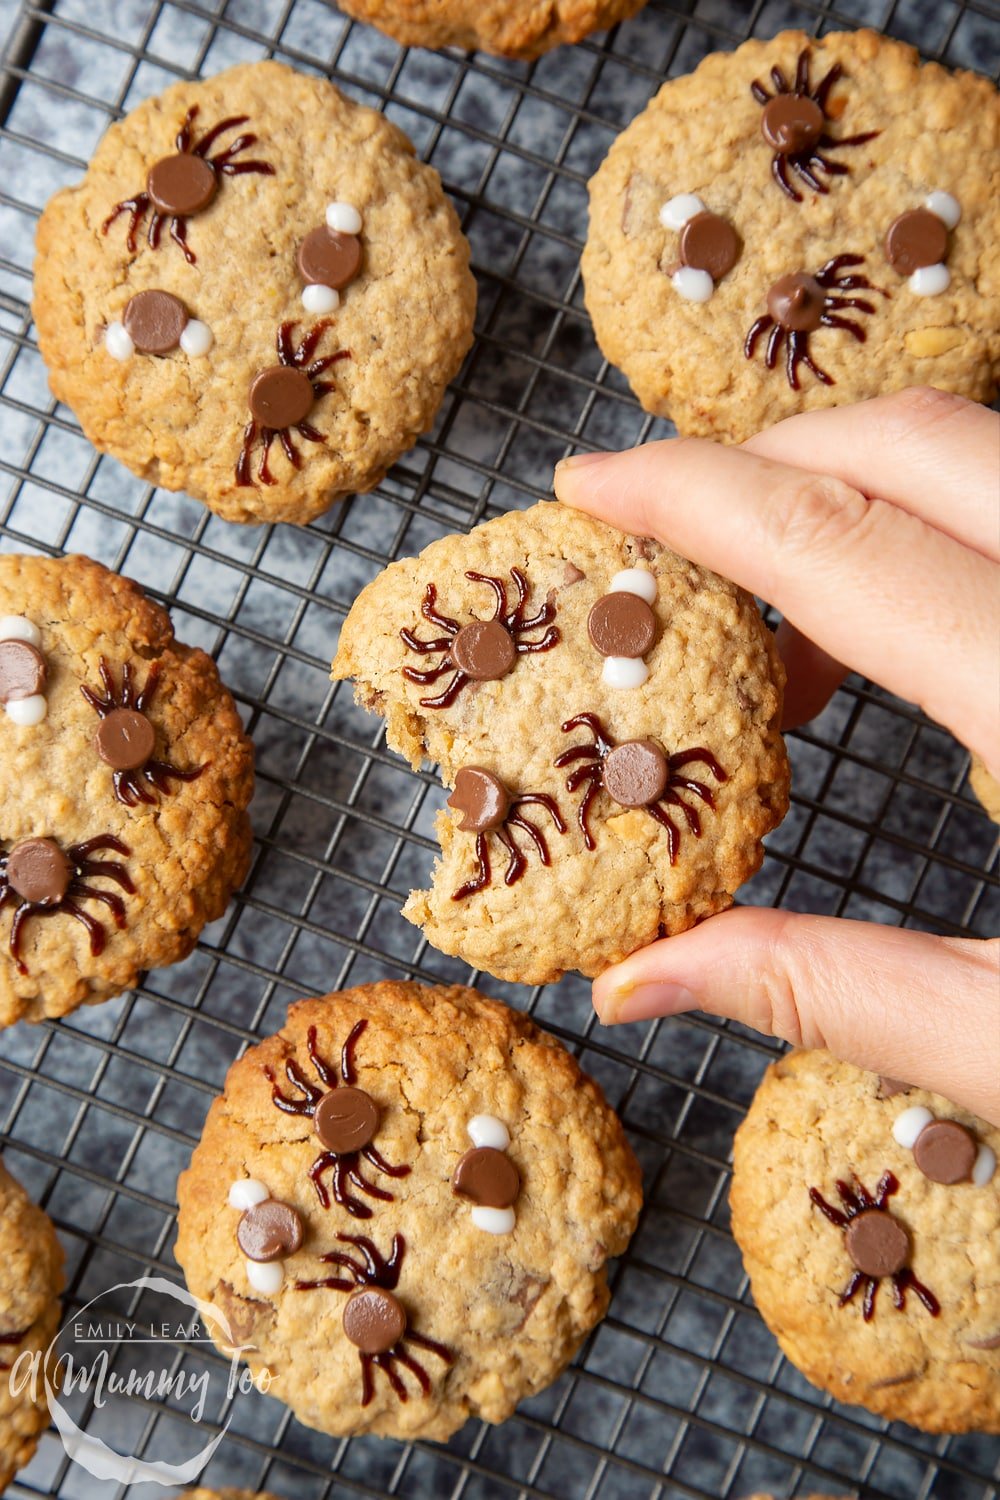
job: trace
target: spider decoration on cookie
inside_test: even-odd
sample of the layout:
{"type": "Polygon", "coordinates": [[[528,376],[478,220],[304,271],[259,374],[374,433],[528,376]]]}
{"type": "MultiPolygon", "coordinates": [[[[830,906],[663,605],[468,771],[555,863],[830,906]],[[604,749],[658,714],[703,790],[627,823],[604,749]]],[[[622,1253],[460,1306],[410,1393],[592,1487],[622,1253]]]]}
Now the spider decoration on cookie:
{"type": "Polygon", "coordinates": [[[423,618],[446,633],[424,642],[407,628],[399,632],[408,649],[422,655],[444,653],[440,664],[428,669],[402,668],[405,679],[418,685],[431,685],[451,671],[451,679],[439,694],[419,700],[422,707],[437,709],[449,707],[469,682],[502,680],[514,668],[518,656],[549,651],[560,641],[560,632],[552,623],[557,610],[550,598],[528,619],[524,614],[531,589],[522,570],[513,567],[509,570],[517,591],[517,604],[508,609],[507,586],[501,578],[468,570],[464,576],[471,581],[485,584],[493,590],[496,602],[493,615],[487,621],[475,618],[465,626],[436,610],[437,590],[434,582],[427,585],[421,611],[423,618]],[[528,632],[545,627],[543,636],[535,642],[524,639],[528,632]]]}
{"type": "Polygon", "coordinates": [[[123,212],[131,214],[125,243],[132,254],[136,249],[136,233],[147,213],[151,212],[147,235],[149,248],[158,249],[164,221],[170,220],[170,236],[183,252],[188,263],[195,264],[197,258],[186,241],[187,220],[207,208],[214,199],[220,185],[220,177],[247,174],[275,175],[275,168],[270,163],[255,159],[235,160],[257,142],[256,133],[242,133],[212,157],[206,154],[223,134],[244,124],[250,118],[245,115],[227,117],[208,129],[200,138],[196,138],[193,127],[200,108],[196,105],[188,109],[175,140],[175,154],[158,160],[148,171],[145,190],[118,203],[101,226],[104,235],[123,212]]]}
{"type": "Polygon", "coordinates": [[[120,689],[116,687],[113,672],[103,656],[98,667],[104,690],[102,695],[86,685],[81,686],[82,696],[102,720],[93,741],[102,760],[112,768],[114,792],[118,801],[133,809],[138,803],[154,804],[160,796],[173,795],[170,781],[192,782],[202,775],[208,763],[191,770],[181,770],[171,763],[154,757],[155,730],[147,714],[158,685],[161,667],[155,661],[149,667],[143,688],[139,690],[134,686],[131,663],[122,666],[120,689]]]}
{"type": "Polygon", "coordinates": [[[129,857],[131,849],[115,837],[105,834],[63,849],[54,839],[43,837],[24,839],[0,855],[0,911],[13,902],[14,910],[8,941],[9,950],[22,977],[29,972],[21,957],[21,942],[24,926],[30,918],[69,914],[89,931],[91,956],[100,956],[106,944],[106,927],[81,907],[82,901],[96,901],[107,907],[118,929],[126,926],[126,912],[123,900],[117,893],[100,889],[86,883],[93,877],[112,881],[128,894],[135,894],[135,886],[123,865],[117,861],[94,859],[94,855],[106,850],[129,857]]]}
{"type": "Polygon", "coordinates": [[[642,808],[667,831],[670,865],[675,865],[681,832],[666,807],[679,808],[692,835],[700,839],[702,832],[700,813],[679,795],[686,790],[714,811],[716,804],[712,791],[705,784],[684,774],[685,768],[694,763],[703,763],[717,782],[726,782],[728,775],[709,751],[700,747],[669,755],[655,741],[648,739],[613,742],[597,715],[583,712],[561,724],[563,733],[585,726],[593,736],[593,743],[575,746],[561,753],[553,763],[558,769],[577,761],[585,762],[571,772],[566,781],[567,792],[575,792],[582,786],[586,787],[576,815],[588,850],[597,847],[588,823],[588,810],[602,788],[623,808],[642,808]]]}
{"type": "Polygon", "coordinates": [[[867,340],[865,330],[855,321],[842,316],[843,309],[854,309],[869,315],[876,311],[872,301],[844,294],[861,289],[871,290],[887,297],[888,293],[872,284],[865,276],[855,272],[842,273],[849,267],[863,264],[864,256],[842,254],[827,261],[813,274],[800,271],[782,277],[772,285],[767,295],[767,311],[754,322],[746,336],[743,353],[747,359],[752,359],[759,338],[770,329],[765,355],[765,366],[774,369],[782,346],[786,345],[785,366],[787,380],[793,390],[800,389],[798,367],[803,363],[822,384],[833,385],[835,379],[814,362],[809,351],[809,336],[822,326],[844,329],[860,342],[867,340]]]}
{"type": "Polygon", "coordinates": [[[323,1149],[307,1172],[323,1208],[330,1207],[330,1192],[322,1178],[330,1170],[333,1199],[353,1217],[363,1219],[372,1218],[372,1209],[348,1192],[349,1183],[372,1199],[392,1202],[394,1195],[369,1180],[361,1170],[361,1158],[390,1178],[403,1178],[411,1172],[409,1165],[394,1166],[387,1162],[372,1143],[381,1119],[378,1105],[356,1082],[355,1048],[368,1023],[364,1018],[356,1023],[343,1045],[340,1068],[342,1083],[338,1085],[336,1068],[317,1052],[317,1027],[307,1029],[308,1056],[322,1087],[310,1082],[292,1057],[285,1061],[285,1077],[301,1097],[292,1099],[280,1090],[270,1066],[263,1070],[272,1087],[272,1102],[285,1113],[310,1117],[323,1149]]]}
{"type": "Polygon", "coordinates": [[[459,902],[491,885],[492,873],[488,844],[492,834],[509,854],[503,882],[510,887],[521,879],[527,867],[527,858],[517,844],[513,829],[520,829],[533,843],[542,865],[548,867],[551,863],[547,842],[541,829],[519,810],[526,805],[539,805],[548,813],[558,832],[564,835],[566,827],[554,798],[544,793],[512,793],[500,779],[485,767],[462,767],[457,773],[455,787],[448,800],[448,805],[464,815],[458,829],[476,834],[475,848],[478,867],[477,874],[453,892],[452,899],[459,902]]]}
{"type": "Polygon", "coordinates": [[[840,1306],[847,1305],[863,1286],[863,1319],[867,1323],[873,1319],[879,1283],[886,1277],[891,1278],[893,1303],[898,1311],[904,1311],[907,1290],[912,1290],[933,1318],[940,1314],[940,1305],[932,1292],[917,1279],[907,1263],[910,1253],[910,1241],[906,1227],[887,1209],[888,1200],[898,1191],[899,1181],[887,1170],[879,1180],[873,1197],[855,1175],[853,1187],[843,1180],[836,1180],[837,1193],[844,1207],[840,1209],[828,1203],[815,1186],[809,1189],[809,1199],[833,1225],[844,1231],[846,1250],[855,1268],[839,1297],[840,1306]]]}
{"type": "Polygon", "coordinates": [[[343,1311],[343,1326],[346,1337],[358,1349],[362,1372],[362,1408],[369,1405],[374,1396],[374,1368],[383,1371],[400,1402],[405,1403],[410,1395],[396,1367],[401,1365],[415,1376],[424,1395],[431,1392],[431,1380],[424,1366],[404,1347],[409,1344],[431,1353],[449,1367],[456,1357],[447,1347],[412,1330],[405,1310],[395,1294],[407,1246],[402,1235],[394,1234],[390,1256],[386,1259],[367,1237],[338,1234],[337,1239],[360,1250],[360,1260],[345,1251],[334,1250],[320,1257],[323,1263],[343,1267],[350,1277],[335,1276],[316,1280],[298,1280],[296,1290],[334,1289],[350,1293],[343,1311]]]}
{"type": "Polygon", "coordinates": [[[310,443],[326,444],[327,438],[306,420],[316,401],[336,388],[334,382],[318,378],[333,365],[351,357],[349,350],[342,349],[317,359],[313,357],[324,332],[331,326],[330,320],[321,320],[295,345],[292,337],[297,324],[292,321],[281,324],[275,339],[279,363],[259,371],[250,384],[248,398],[250,418],[244,430],[242,444],[235,471],[237,485],[252,485],[251,455],[259,437],[261,448],[256,474],[257,480],[268,486],[279,482],[269,469],[268,459],[272,441],[277,437],[288,461],[297,471],[301,466],[301,457],[291,438],[291,428],[310,443]]]}
{"type": "Polygon", "coordinates": [[[830,187],[817,176],[817,170],[834,177],[847,174],[849,167],[822,154],[832,148],[857,147],[877,137],[881,131],[874,130],[846,137],[833,138],[826,129],[831,116],[826,106],[830,92],[844,71],[839,63],[834,64],[815,88],[809,81],[810,52],[807,47],[799,54],[794,83],[789,86],[781,67],[772,67],[770,75],[775,92],[773,96],[758,79],[750,84],[751,95],[762,106],[761,133],[773,152],[771,173],[784,193],[795,202],[802,202],[802,195],[789,180],[789,167],[815,192],[826,195],[830,187]]]}

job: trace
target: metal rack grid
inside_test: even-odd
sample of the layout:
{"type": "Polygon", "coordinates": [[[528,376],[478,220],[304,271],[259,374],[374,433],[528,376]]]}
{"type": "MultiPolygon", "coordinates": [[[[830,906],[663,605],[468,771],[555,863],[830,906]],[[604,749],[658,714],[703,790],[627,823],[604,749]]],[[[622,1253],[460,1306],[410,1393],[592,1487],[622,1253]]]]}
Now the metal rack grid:
{"type": "MultiPolygon", "coordinates": [[[[384,746],[378,726],[326,679],[338,627],[357,590],[389,560],[548,492],[553,462],[578,446],[623,446],[671,431],[643,415],[617,373],[601,362],[581,303],[578,260],[586,217],[585,184],[613,138],[667,76],[687,71],[707,52],[796,23],[816,32],[870,23],[917,43],[927,56],[996,75],[1000,60],[1000,7],[988,0],[655,0],[627,26],[527,66],[473,55],[407,52],[317,0],[68,0],[15,8],[0,0],[0,27],[10,33],[0,83],[0,549],[82,550],[134,576],[171,607],[180,636],[212,650],[258,744],[257,859],[247,887],[185,965],[151,975],[136,993],[54,1023],[0,1036],[0,1107],[8,1161],[55,1218],[68,1252],[70,1309],[109,1285],[147,1272],[178,1276],[172,1256],[174,1186],[227,1066],[251,1038],[275,1030],[290,999],[389,973],[467,980],[468,971],[425,946],[397,909],[433,859],[432,819],[443,798],[434,775],[412,775],[384,746]],[[77,177],[108,122],[172,80],[270,54],[326,75],[397,120],[441,173],[471,237],[480,290],[477,342],[430,435],[373,494],[333,510],[309,529],[227,527],[190,499],[152,490],[88,447],[70,413],[50,401],[28,311],[34,221],[51,191],[77,177]]],[[[604,1034],[594,1024],[584,983],[534,992],[485,980],[484,989],[531,1011],[568,1043],[619,1107],[644,1166],[648,1204],[632,1249],[613,1271],[613,1308],[565,1376],[498,1432],[473,1422],[447,1446],[330,1440],[297,1425],[281,1405],[256,1395],[210,1411],[203,1433],[233,1421],[202,1482],[271,1488],[284,1496],[617,1497],[738,1497],[761,1487],[785,1496],[818,1490],[920,1500],[995,1500],[1000,1491],[999,1445],[979,1437],[933,1439],[829,1402],[785,1364],[752,1307],[725,1213],[731,1134],[774,1047],[739,1029],[697,1016],[604,1034]]],[[[819,720],[793,737],[794,803],[745,899],[961,934],[996,931],[998,885],[992,831],[965,785],[966,753],[913,709],[852,678],[819,720]]],[[[81,1425],[148,1456],[172,1458],[191,1437],[172,1400],[119,1399],[103,1411],[81,1405],[81,1425]]],[[[116,1486],[89,1481],[49,1435],[11,1493],[108,1496],[116,1486]]]]}

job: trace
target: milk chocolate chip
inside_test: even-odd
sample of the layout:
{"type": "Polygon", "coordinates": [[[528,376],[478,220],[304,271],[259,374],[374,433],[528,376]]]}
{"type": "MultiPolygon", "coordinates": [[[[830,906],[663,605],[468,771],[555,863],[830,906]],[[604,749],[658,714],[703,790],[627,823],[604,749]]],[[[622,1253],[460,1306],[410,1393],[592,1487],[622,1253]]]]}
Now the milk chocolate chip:
{"type": "Polygon", "coordinates": [[[305,371],[289,366],[277,365],[259,372],[251,383],[249,395],[249,409],[254,420],[262,427],[278,431],[295,425],[303,421],[312,408],[315,398],[311,382],[305,371]]]}
{"type": "Polygon", "coordinates": [[[588,616],[588,633],[592,644],[603,657],[641,658],[650,650],[654,642],[656,630],[656,618],[648,603],[634,594],[622,591],[606,594],[595,603],[588,616]]]}
{"type": "Polygon", "coordinates": [[[135,770],[145,765],[152,755],[155,741],[155,732],[148,718],[138,710],[117,707],[107,714],[98,727],[94,742],[99,755],[113,770],[135,770]]]}
{"type": "Polygon", "coordinates": [[[34,646],[25,640],[11,639],[0,642],[0,704],[15,701],[43,693],[47,682],[47,668],[43,654],[34,646]]]}
{"type": "Polygon", "coordinates": [[[603,780],[605,789],[614,800],[624,807],[644,807],[656,802],[666,789],[669,773],[667,757],[661,747],[651,740],[625,741],[613,749],[606,757],[603,768],[603,780]]]}
{"type": "Polygon", "coordinates": [[[823,111],[813,99],[796,94],[778,94],[764,105],[761,120],[761,131],[769,146],[780,155],[793,155],[816,146],[824,129],[825,121],[823,111]]]}
{"type": "Polygon", "coordinates": [[[26,902],[43,906],[56,905],[64,899],[73,875],[72,867],[68,858],[56,842],[48,838],[31,838],[16,844],[7,857],[6,875],[10,888],[26,902]]]}
{"type": "Polygon", "coordinates": [[[361,244],[357,236],[332,231],[324,225],[314,229],[307,234],[299,246],[297,261],[300,273],[305,283],[325,285],[338,291],[354,278],[359,268],[361,256],[361,244]]]}
{"type": "Polygon", "coordinates": [[[893,1275],[905,1266],[909,1252],[909,1240],[905,1227],[887,1211],[875,1209],[861,1211],[848,1225],[845,1236],[846,1247],[853,1263],[862,1273],[877,1278],[893,1275]]]}
{"type": "Polygon", "coordinates": [[[884,246],[886,258],[893,269],[902,275],[908,276],[918,269],[942,262],[946,257],[948,245],[948,230],[943,221],[927,209],[917,209],[900,214],[890,225],[885,237],[884,246]]]}
{"type": "Polygon", "coordinates": [[[516,1167],[503,1152],[491,1147],[475,1147],[466,1152],[458,1163],[452,1179],[453,1191],[460,1196],[467,1197],[478,1206],[494,1208],[508,1208],[516,1201],[520,1188],[520,1179],[516,1167]]]}
{"type": "Polygon", "coordinates": [[[345,1304],[342,1321],[345,1335],[363,1354],[387,1353],[402,1339],[407,1327],[406,1314],[397,1298],[390,1292],[378,1287],[364,1287],[353,1291],[345,1304]]]}
{"type": "Polygon", "coordinates": [[[917,1165],[928,1179],[938,1183],[950,1185],[969,1180],[976,1159],[978,1147],[973,1135],[957,1121],[935,1120],[927,1124],[919,1134],[913,1146],[913,1154],[917,1165]]]}
{"type": "Polygon", "coordinates": [[[163,355],[178,347],[182,333],[188,321],[188,313],[183,303],[176,297],[165,291],[152,289],[136,293],[125,306],[122,322],[137,351],[158,355],[163,355]]]}
{"type": "Polygon", "coordinates": [[[450,650],[451,659],[455,667],[469,678],[476,681],[500,680],[510,672],[516,661],[516,647],[512,635],[499,620],[474,621],[461,628],[455,637],[450,650]]]}
{"type": "Polygon", "coordinates": [[[370,1143],[378,1128],[379,1112],[374,1100],[364,1090],[351,1086],[342,1086],[327,1092],[317,1103],[314,1114],[314,1129],[322,1144],[329,1150],[339,1155],[357,1152],[370,1143]]]}
{"type": "Polygon", "coordinates": [[[268,1199],[246,1210],[242,1215],[237,1226],[237,1241],[244,1255],[252,1261],[266,1263],[294,1253],[300,1248],[303,1236],[302,1220],[293,1206],[277,1200],[268,1199]]]}
{"type": "Polygon", "coordinates": [[[157,213],[177,217],[187,217],[199,212],[211,203],[218,189],[218,179],[215,169],[203,158],[190,153],[182,153],[159,160],[150,168],[147,178],[147,191],[157,213]]]}
{"type": "Polygon", "coordinates": [[[483,767],[463,767],[457,772],[455,788],[448,799],[448,806],[464,815],[459,827],[461,831],[483,832],[499,827],[504,821],[510,808],[511,796],[499,777],[483,767]]]}
{"type": "Polygon", "coordinates": [[[728,220],[715,213],[702,211],[689,218],[681,230],[679,245],[680,258],[683,265],[706,271],[716,282],[735,265],[739,252],[739,240],[733,227],[728,220]]]}
{"type": "Polygon", "coordinates": [[[785,329],[798,332],[808,332],[819,328],[827,294],[815,279],[806,273],[799,272],[784,276],[773,284],[767,295],[767,308],[772,318],[785,329]]]}

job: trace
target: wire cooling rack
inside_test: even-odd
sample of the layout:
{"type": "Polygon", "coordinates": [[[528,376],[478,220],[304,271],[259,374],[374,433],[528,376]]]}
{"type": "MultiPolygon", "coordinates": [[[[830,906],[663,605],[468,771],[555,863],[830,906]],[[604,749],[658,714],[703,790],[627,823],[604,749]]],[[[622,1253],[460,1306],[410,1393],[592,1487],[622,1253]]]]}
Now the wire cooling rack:
{"type": "MultiPolygon", "coordinates": [[[[577,446],[624,446],[671,430],[647,418],[597,351],[581,301],[578,261],[586,220],[585,183],[618,132],[667,76],[690,70],[706,52],[795,23],[815,32],[868,23],[917,43],[927,56],[995,74],[1000,63],[1000,8],[987,0],[842,0],[842,4],[655,0],[627,26],[529,66],[451,53],[406,52],[319,1],[73,0],[15,8],[0,0],[0,26],[9,36],[0,85],[0,548],[84,551],[135,577],[172,608],[179,635],[211,650],[239,701],[258,748],[257,863],[244,891],[184,965],[152,975],[137,992],[51,1025],[15,1028],[0,1036],[0,1104],[8,1161],[54,1217],[68,1251],[70,1311],[109,1286],[149,1273],[173,1277],[174,1186],[228,1065],[250,1039],[277,1029],[289,1000],[389,974],[468,980],[468,970],[428,949],[398,912],[408,888],[425,880],[435,847],[431,822],[443,796],[433,775],[413,775],[384,747],[379,726],[326,677],[339,626],[357,590],[391,559],[548,492],[553,462],[577,446]],[[324,74],[398,121],[442,174],[472,242],[481,295],[476,344],[429,437],[378,488],[307,529],[227,527],[191,500],[152,489],[88,447],[70,413],[51,402],[28,311],[34,223],[50,192],[78,177],[108,122],[175,79],[270,55],[324,74]]],[[[299,1426],[279,1403],[257,1396],[212,1400],[197,1433],[173,1395],[69,1402],[79,1424],[123,1450],[175,1462],[232,1422],[203,1479],[303,1496],[552,1497],[607,1500],[853,1492],[910,1500],[997,1500],[1000,1451],[985,1437],[930,1438],[827,1401],[784,1362],[751,1305],[726,1213],[731,1137],[773,1047],[738,1029],[698,1017],[604,1033],[595,1025],[581,980],[539,992],[485,981],[484,989],[532,1012],[571,1046],[621,1111],[644,1167],[648,1206],[628,1256],[614,1268],[612,1311],[563,1378],[498,1431],[473,1422],[447,1446],[324,1438],[299,1426]]],[[[794,805],[743,899],[952,933],[996,932],[998,890],[992,832],[966,787],[966,753],[916,711],[852,679],[815,724],[793,736],[794,805]]],[[[49,1434],[12,1493],[107,1497],[125,1488],[92,1480],[49,1434]]],[[[212,1352],[176,1345],[173,1365],[220,1371],[212,1352]]],[[[144,1312],[149,1297],[122,1292],[121,1309],[144,1312]]]]}

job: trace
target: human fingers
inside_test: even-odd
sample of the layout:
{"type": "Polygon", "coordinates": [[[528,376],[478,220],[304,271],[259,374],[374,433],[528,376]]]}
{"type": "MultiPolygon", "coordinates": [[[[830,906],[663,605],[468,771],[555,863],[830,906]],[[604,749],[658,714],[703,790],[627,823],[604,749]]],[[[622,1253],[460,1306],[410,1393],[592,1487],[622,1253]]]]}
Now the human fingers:
{"type": "Polygon", "coordinates": [[[858,404],[824,409],[792,416],[750,439],[743,447],[757,455],[808,470],[832,474],[867,495],[888,500],[955,539],[995,560],[1000,559],[1000,416],[982,405],[934,388],[914,387],[858,404]]]}
{"type": "Polygon", "coordinates": [[[738,908],[635,953],[594,982],[594,1006],[605,1025],[698,1009],[729,1018],[798,1046],[827,1049],[840,1059],[939,1093],[1000,1125],[1000,942],[944,938],[898,928],[763,909],[738,908]]]}
{"type": "Polygon", "coordinates": [[[672,440],[614,454],[585,455],[557,466],[554,485],[558,499],[598,516],[625,531],[654,536],[684,556],[714,569],[775,604],[799,631],[837,660],[921,706],[978,754],[994,772],[1000,769],[997,709],[984,685],[995,681],[995,643],[1000,632],[1000,592],[997,565],[889,502],[868,498],[835,476],[812,474],[745,451],[702,440],[672,440]]]}
{"type": "Polygon", "coordinates": [[[787,673],[781,728],[785,731],[796,728],[814,718],[826,705],[845,677],[847,669],[801,633],[787,620],[782,620],[776,633],[776,644],[787,673]]]}

